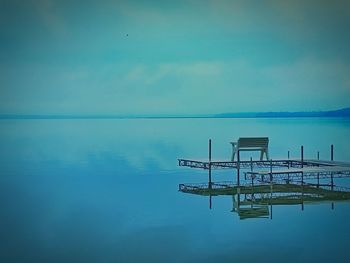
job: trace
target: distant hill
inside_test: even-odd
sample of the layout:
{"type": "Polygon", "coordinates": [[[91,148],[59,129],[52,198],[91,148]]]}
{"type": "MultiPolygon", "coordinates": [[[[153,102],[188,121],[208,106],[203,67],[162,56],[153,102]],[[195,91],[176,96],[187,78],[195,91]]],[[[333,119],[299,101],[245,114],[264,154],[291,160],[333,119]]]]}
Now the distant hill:
{"type": "Polygon", "coordinates": [[[140,114],[128,115],[106,114],[0,114],[0,119],[151,119],[190,118],[277,118],[300,117],[350,117],[350,108],[346,108],[337,110],[329,111],[322,111],[300,112],[254,112],[232,113],[211,114],[191,115],[175,115],[177,114],[169,115],[154,115],[140,114]]]}
{"type": "Polygon", "coordinates": [[[216,114],[212,116],[215,118],[259,118],[288,117],[350,117],[350,108],[344,108],[342,109],[330,111],[317,111],[303,112],[305,111],[299,112],[256,112],[236,113],[228,113],[216,114]]]}

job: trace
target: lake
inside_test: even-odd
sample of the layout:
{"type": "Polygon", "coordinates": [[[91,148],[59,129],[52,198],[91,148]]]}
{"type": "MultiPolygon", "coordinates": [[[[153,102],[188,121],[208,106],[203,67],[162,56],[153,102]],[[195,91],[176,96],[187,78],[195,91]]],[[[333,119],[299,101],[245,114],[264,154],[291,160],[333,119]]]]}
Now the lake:
{"type": "MultiPolygon", "coordinates": [[[[210,210],[208,197],[178,192],[179,183],[199,183],[208,181],[206,171],[177,166],[177,158],[208,159],[208,138],[212,139],[212,160],[229,160],[231,152],[229,142],[241,137],[254,136],[268,136],[270,140],[269,150],[271,158],[286,158],[289,150],[292,158],[300,158],[300,145],[304,146],[306,158],[316,158],[318,150],[321,159],[330,160],[330,145],[334,144],[334,160],[350,162],[350,119],[334,118],[262,118],[255,119],[46,119],[0,120],[0,206],[1,210],[0,233],[0,262],[7,262],[337,262],[345,262],[350,256],[350,237],[348,227],[350,212],[350,202],[343,201],[334,203],[324,202],[313,204],[305,204],[303,210],[300,205],[278,205],[273,207],[273,218],[252,218],[241,220],[237,213],[232,212],[232,196],[213,196],[210,210]]],[[[213,181],[235,180],[234,170],[214,170],[213,181]]],[[[343,186],[350,186],[349,178],[337,178],[334,183],[343,186]]],[[[243,158],[258,157],[260,153],[244,153],[243,158]]]]}

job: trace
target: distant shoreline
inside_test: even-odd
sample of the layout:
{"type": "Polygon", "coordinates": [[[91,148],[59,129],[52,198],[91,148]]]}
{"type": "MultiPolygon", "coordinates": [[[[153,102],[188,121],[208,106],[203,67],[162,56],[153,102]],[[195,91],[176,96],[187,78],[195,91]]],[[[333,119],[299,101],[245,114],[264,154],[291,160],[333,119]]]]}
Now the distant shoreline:
{"type": "Polygon", "coordinates": [[[130,115],[96,114],[0,114],[0,119],[46,119],[224,119],[255,118],[350,118],[350,108],[341,109],[332,111],[323,111],[301,112],[254,112],[232,113],[209,114],[197,115],[130,115]]]}

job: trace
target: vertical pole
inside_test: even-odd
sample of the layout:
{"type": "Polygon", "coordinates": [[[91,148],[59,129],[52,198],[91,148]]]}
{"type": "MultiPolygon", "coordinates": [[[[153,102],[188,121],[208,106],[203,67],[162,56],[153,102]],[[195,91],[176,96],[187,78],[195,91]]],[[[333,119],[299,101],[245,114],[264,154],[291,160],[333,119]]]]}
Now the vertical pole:
{"type": "Polygon", "coordinates": [[[209,139],[209,162],[211,162],[211,139],[209,139]]]}
{"type": "MultiPolygon", "coordinates": [[[[288,154],[288,159],[287,163],[288,165],[287,167],[289,170],[291,165],[290,160],[290,151],[288,151],[287,156],[288,154]]],[[[290,176],[289,172],[287,175],[287,182],[289,185],[290,176]]]]}
{"type": "Polygon", "coordinates": [[[238,149],[237,154],[237,185],[240,186],[240,152],[238,149]]]}
{"type": "Polygon", "coordinates": [[[253,170],[253,166],[252,157],[250,157],[250,163],[251,173],[253,170]]]}
{"type": "Polygon", "coordinates": [[[334,159],[334,147],[332,143],[331,148],[331,161],[335,160],[334,159]]]}
{"type": "MultiPolygon", "coordinates": [[[[317,175],[317,188],[319,188],[319,172],[317,175]]],[[[317,160],[319,160],[320,156],[319,151],[317,153],[317,160]]]]}
{"type": "MultiPolygon", "coordinates": [[[[301,206],[302,212],[304,209],[304,189],[303,174],[303,170],[301,173],[302,178],[301,179],[302,197],[301,199],[302,203],[301,206]]],[[[303,168],[304,164],[304,148],[305,147],[301,146],[301,168],[303,168]]]]}
{"type": "MultiPolygon", "coordinates": [[[[331,148],[331,161],[334,161],[334,147],[332,143],[331,148]]],[[[333,181],[333,175],[331,172],[331,190],[333,191],[334,182],[333,181]]]]}
{"type": "Polygon", "coordinates": [[[301,168],[303,168],[304,162],[304,148],[305,147],[301,146],[301,168]]]}
{"type": "MultiPolygon", "coordinates": [[[[304,164],[304,148],[305,147],[301,146],[301,168],[303,168],[304,164]]],[[[303,181],[303,172],[301,172],[301,176],[302,176],[301,180],[302,186],[304,182],[303,181]]]]}
{"type": "Polygon", "coordinates": [[[270,218],[272,221],[272,202],[273,192],[272,177],[272,159],[270,159],[270,170],[271,174],[269,175],[271,175],[270,180],[270,218]]]}
{"type": "Polygon", "coordinates": [[[211,171],[211,139],[209,139],[209,186],[208,184],[210,190],[212,188],[212,184],[211,171]]]}
{"type": "MultiPolygon", "coordinates": [[[[252,157],[250,157],[250,169],[252,173],[253,171],[253,166],[252,157]]],[[[254,183],[253,180],[253,174],[251,174],[251,180],[252,188],[254,183]]],[[[253,187],[252,190],[253,192],[253,187]]]]}

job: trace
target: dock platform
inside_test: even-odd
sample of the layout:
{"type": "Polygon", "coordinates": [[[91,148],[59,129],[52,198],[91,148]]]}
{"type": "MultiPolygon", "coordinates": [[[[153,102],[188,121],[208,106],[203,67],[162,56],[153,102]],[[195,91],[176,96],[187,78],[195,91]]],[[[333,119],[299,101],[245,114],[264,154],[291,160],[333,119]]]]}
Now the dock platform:
{"type": "Polygon", "coordinates": [[[184,159],[178,159],[178,165],[185,167],[202,169],[206,170],[223,169],[233,169],[240,170],[249,169],[249,171],[244,171],[245,177],[247,179],[254,179],[259,177],[262,178],[267,176],[280,177],[286,175],[291,178],[295,178],[303,176],[305,178],[326,178],[332,176],[335,178],[346,177],[350,177],[350,163],[333,161],[317,160],[310,159],[308,160],[286,159],[274,160],[267,160],[259,161],[261,160],[236,161],[203,161],[184,159]],[[267,171],[266,168],[270,168],[267,171]]]}
{"type": "Polygon", "coordinates": [[[309,167],[346,167],[350,170],[350,163],[345,162],[331,161],[320,160],[308,159],[304,160],[296,159],[281,159],[261,160],[253,160],[231,161],[206,161],[186,159],[178,159],[178,165],[191,168],[208,169],[221,169],[230,168],[232,169],[257,167],[262,168],[266,167],[267,168],[272,166],[275,167],[302,167],[300,166],[309,167]]]}
{"type": "Polygon", "coordinates": [[[185,183],[179,184],[179,191],[186,193],[198,195],[209,196],[210,200],[210,209],[212,205],[211,197],[222,195],[232,196],[233,204],[232,212],[237,212],[241,219],[263,217],[272,217],[272,205],[282,205],[301,204],[303,209],[305,202],[310,203],[331,202],[333,210],[334,202],[343,201],[350,202],[350,188],[339,187],[334,184],[334,178],[350,178],[350,163],[346,162],[334,161],[333,148],[331,144],[331,156],[330,160],[320,160],[318,151],[318,159],[304,159],[304,147],[301,145],[301,154],[300,159],[290,159],[288,154],[288,158],[284,159],[254,160],[241,160],[238,155],[237,161],[213,161],[211,157],[211,140],[209,140],[209,157],[207,161],[187,159],[178,159],[178,166],[207,170],[208,172],[208,179],[207,183],[185,183]],[[219,170],[221,169],[231,169],[235,172],[236,180],[221,182],[212,182],[212,170],[219,170]]]}

